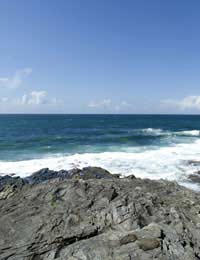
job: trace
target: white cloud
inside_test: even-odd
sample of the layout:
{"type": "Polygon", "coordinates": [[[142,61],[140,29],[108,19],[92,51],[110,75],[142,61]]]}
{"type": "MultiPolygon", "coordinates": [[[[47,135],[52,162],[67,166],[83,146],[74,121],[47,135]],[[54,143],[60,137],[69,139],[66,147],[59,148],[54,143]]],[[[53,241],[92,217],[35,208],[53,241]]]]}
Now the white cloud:
{"type": "Polygon", "coordinates": [[[96,102],[94,101],[89,102],[88,107],[93,108],[105,108],[110,107],[112,102],[111,101],[110,99],[104,99],[104,100],[96,102]]]}
{"type": "Polygon", "coordinates": [[[49,99],[48,94],[46,91],[40,90],[42,91],[32,91],[32,92],[28,94],[24,94],[22,97],[13,99],[10,99],[6,97],[1,98],[0,100],[0,104],[6,104],[18,106],[29,106],[48,105],[55,105],[62,104],[62,100],[60,99],[54,98],[50,98],[49,99]]]}
{"type": "Polygon", "coordinates": [[[33,105],[38,105],[47,103],[46,96],[47,98],[47,92],[45,91],[32,91],[29,95],[25,95],[23,96],[21,102],[22,100],[22,104],[33,105]]]}
{"type": "Polygon", "coordinates": [[[180,100],[172,100],[174,99],[163,100],[161,103],[164,105],[172,107],[175,107],[181,110],[193,109],[200,110],[200,96],[188,96],[180,100]]]}
{"type": "Polygon", "coordinates": [[[16,71],[12,77],[0,77],[0,87],[11,88],[15,88],[19,87],[22,83],[26,76],[30,75],[32,73],[32,69],[30,68],[24,68],[24,69],[16,71]]]}
{"type": "Polygon", "coordinates": [[[91,108],[100,108],[98,109],[102,108],[111,110],[119,112],[120,111],[122,111],[132,106],[127,102],[126,101],[122,101],[117,104],[111,101],[111,99],[104,99],[101,101],[95,102],[93,101],[89,102],[88,107],[91,108]]]}

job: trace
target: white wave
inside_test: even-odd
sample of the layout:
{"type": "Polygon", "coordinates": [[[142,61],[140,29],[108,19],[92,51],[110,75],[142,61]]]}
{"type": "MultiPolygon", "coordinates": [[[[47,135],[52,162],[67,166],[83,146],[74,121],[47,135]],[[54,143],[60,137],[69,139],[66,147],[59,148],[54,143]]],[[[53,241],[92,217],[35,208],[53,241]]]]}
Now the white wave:
{"type": "Polygon", "coordinates": [[[170,133],[166,131],[162,131],[164,130],[157,128],[159,129],[153,128],[144,128],[146,129],[142,129],[141,132],[148,135],[155,135],[155,136],[163,134],[168,134],[170,133]]]}
{"type": "Polygon", "coordinates": [[[175,180],[183,184],[187,179],[187,175],[191,174],[200,169],[196,166],[186,163],[186,162],[191,160],[200,161],[200,140],[196,140],[195,142],[188,144],[178,144],[171,147],[164,147],[156,149],[146,150],[141,150],[141,152],[130,152],[128,149],[127,152],[113,152],[93,153],[89,153],[69,155],[62,155],[52,158],[53,157],[32,160],[8,162],[0,161],[0,172],[6,174],[15,173],[20,176],[24,177],[42,168],[47,167],[54,170],[69,169],[76,167],[80,168],[88,166],[97,166],[102,167],[108,170],[112,173],[119,173],[124,176],[133,174],[137,177],[155,179],[162,179],[175,180]]]}
{"type": "Polygon", "coordinates": [[[200,137],[200,130],[194,130],[182,131],[172,132],[174,131],[169,131],[157,128],[158,129],[154,128],[144,128],[146,129],[141,129],[141,132],[147,135],[153,135],[157,136],[162,135],[167,135],[167,136],[171,135],[188,136],[193,136],[200,137]]]}
{"type": "Polygon", "coordinates": [[[177,134],[189,136],[200,136],[200,130],[192,130],[190,131],[183,131],[177,132],[177,134]]]}

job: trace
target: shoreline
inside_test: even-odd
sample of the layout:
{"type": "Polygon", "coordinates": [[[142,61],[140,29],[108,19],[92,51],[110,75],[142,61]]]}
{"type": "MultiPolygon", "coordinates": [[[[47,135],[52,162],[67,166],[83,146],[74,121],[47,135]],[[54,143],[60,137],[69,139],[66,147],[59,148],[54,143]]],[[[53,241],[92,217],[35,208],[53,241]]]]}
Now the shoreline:
{"type": "MultiPolygon", "coordinates": [[[[4,169],[0,174],[0,178],[5,176],[18,177],[27,180],[33,175],[40,175],[42,171],[46,171],[46,174],[53,172],[55,176],[60,173],[70,174],[71,170],[73,172],[74,169],[83,169],[89,167],[97,168],[99,167],[111,172],[115,175],[115,174],[119,175],[123,178],[133,175],[137,178],[145,179],[158,180],[156,181],[165,180],[175,182],[187,188],[195,191],[200,192],[200,171],[199,169],[200,165],[200,161],[191,159],[183,161],[182,163],[185,168],[185,171],[189,171],[181,176],[171,173],[168,175],[162,172],[155,172],[154,174],[150,172],[145,172],[145,170],[137,172],[137,166],[133,163],[132,169],[129,171],[124,168],[122,172],[120,166],[118,170],[115,169],[114,171],[107,169],[110,167],[103,167],[101,162],[97,165],[88,163],[91,159],[84,163],[82,159],[87,158],[92,155],[87,153],[88,154],[82,154],[83,158],[80,158],[80,154],[66,156],[51,158],[34,159],[25,161],[8,162],[8,169],[4,169]],[[69,163],[67,170],[64,166],[65,162],[69,158],[73,158],[67,162],[69,163]],[[9,170],[10,167],[19,169],[17,172],[9,170]],[[46,163],[50,164],[49,169],[43,166],[48,164],[46,163]],[[59,167],[52,167],[56,165],[59,167]],[[22,173],[19,173],[21,169],[22,173]],[[25,171],[28,170],[28,172],[25,171]]],[[[112,158],[113,162],[117,163],[117,159],[114,155],[115,153],[111,153],[106,152],[101,154],[104,156],[100,159],[103,160],[103,157],[112,158]]],[[[98,152],[95,154],[91,154],[97,157],[100,156],[98,152]]],[[[121,153],[128,157],[127,153],[121,153]]],[[[3,168],[1,164],[0,161],[0,168],[3,168]]],[[[116,153],[116,157],[120,154],[116,153]]],[[[143,162],[146,159],[142,159],[143,162]]],[[[105,163],[102,164],[105,165],[105,163]]]]}

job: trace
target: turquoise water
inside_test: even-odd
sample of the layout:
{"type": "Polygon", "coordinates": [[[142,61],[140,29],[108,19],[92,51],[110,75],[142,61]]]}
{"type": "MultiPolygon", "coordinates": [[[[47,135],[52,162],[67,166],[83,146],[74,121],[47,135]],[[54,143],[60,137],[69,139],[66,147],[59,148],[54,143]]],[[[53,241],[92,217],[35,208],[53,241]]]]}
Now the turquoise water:
{"type": "Polygon", "coordinates": [[[190,132],[194,130],[200,130],[200,116],[158,116],[118,115],[0,115],[0,160],[16,160],[38,158],[44,155],[48,155],[58,153],[67,153],[71,154],[76,153],[114,151],[123,151],[127,148],[143,148],[173,145],[174,143],[191,142],[200,137],[198,133],[190,132]]]}
{"type": "Polygon", "coordinates": [[[187,166],[186,161],[200,159],[200,116],[156,115],[0,115],[0,172],[4,173],[13,172],[19,174],[27,174],[43,166],[57,169],[86,166],[91,164],[104,167],[114,172],[119,172],[124,174],[127,172],[146,177],[151,176],[155,178],[165,177],[171,179],[182,178],[186,175],[197,170],[194,166],[187,166]]]}

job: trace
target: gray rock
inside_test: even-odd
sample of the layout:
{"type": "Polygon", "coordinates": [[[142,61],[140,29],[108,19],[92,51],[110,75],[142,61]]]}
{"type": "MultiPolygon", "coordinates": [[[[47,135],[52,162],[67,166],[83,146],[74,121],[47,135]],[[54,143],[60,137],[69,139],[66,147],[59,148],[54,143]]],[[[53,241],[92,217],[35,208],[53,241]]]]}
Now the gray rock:
{"type": "Polygon", "coordinates": [[[7,175],[3,176],[0,176],[0,191],[2,191],[6,186],[11,185],[16,187],[20,187],[24,185],[26,182],[27,184],[27,181],[19,177],[14,177],[7,175]]]}
{"type": "Polygon", "coordinates": [[[56,171],[51,170],[48,168],[44,168],[34,173],[30,176],[25,179],[28,183],[33,184],[38,184],[52,179],[56,179],[56,178],[61,180],[68,179],[76,178],[77,179],[94,179],[94,178],[98,179],[105,178],[103,179],[111,178],[109,179],[115,178],[119,178],[119,175],[113,175],[107,171],[99,167],[86,167],[82,169],[80,169],[76,168],[68,171],[64,170],[56,171]]]}
{"type": "Polygon", "coordinates": [[[145,251],[152,250],[159,247],[160,245],[160,241],[158,239],[154,238],[144,238],[140,240],[138,244],[141,249],[145,251]]]}
{"type": "Polygon", "coordinates": [[[82,170],[55,172],[45,169],[31,177],[32,179],[19,185],[7,182],[10,178],[4,179],[0,195],[0,260],[64,260],[68,259],[75,260],[123,260],[127,259],[144,260],[154,259],[161,260],[193,260],[200,258],[200,195],[175,183],[162,180],[154,181],[146,179],[128,178],[117,178],[103,169],[90,167],[82,170]]]}
{"type": "Polygon", "coordinates": [[[124,236],[120,239],[120,245],[129,244],[127,243],[135,242],[137,240],[137,236],[133,233],[130,233],[124,236]]]}

